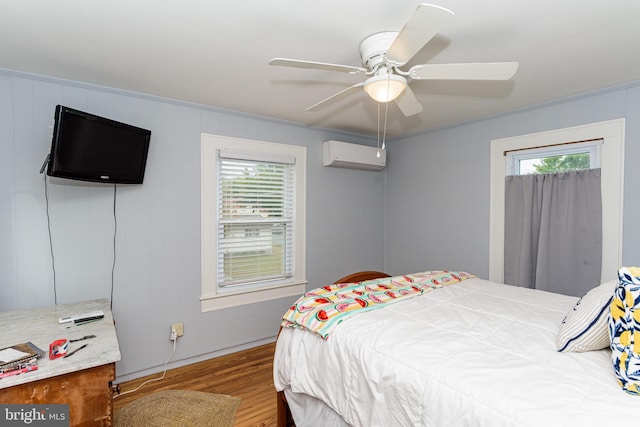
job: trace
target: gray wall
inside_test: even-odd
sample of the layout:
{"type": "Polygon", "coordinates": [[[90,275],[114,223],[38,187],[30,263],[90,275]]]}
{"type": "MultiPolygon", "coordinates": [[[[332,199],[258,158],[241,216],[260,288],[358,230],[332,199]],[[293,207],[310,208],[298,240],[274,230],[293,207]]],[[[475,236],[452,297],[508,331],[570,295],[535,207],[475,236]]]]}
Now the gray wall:
{"type": "MultiPolygon", "coordinates": [[[[54,304],[53,273],[48,234],[44,176],[38,173],[50,146],[55,104],[62,104],[153,130],[144,185],[117,186],[117,237],[113,308],[122,357],[116,368],[119,381],[160,370],[170,353],[169,324],[183,321],[186,334],[179,340],[172,367],[274,340],[281,316],[293,300],[286,299],[204,313],[200,309],[200,138],[201,132],[308,146],[307,185],[307,270],[308,288],[320,286],[356,270],[384,268],[384,172],[361,171],[322,167],[322,141],[330,139],[373,144],[372,140],[360,136],[316,129],[121,91],[0,70],[0,311],[26,309],[54,304]]],[[[110,297],[114,226],[113,209],[114,186],[48,178],[49,209],[59,304],[110,297]]]]}
{"type": "Polygon", "coordinates": [[[390,158],[387,169],[386,271],[391,274],[437,269],[456,269],[471,272],[487,279],[489,272],[489,244],[490,140],[621,118],[626,118],[624,210],[623,265],[640,265],[640,222],[637,217],[640,207],[640,170],[637,166],[640,156],[640,85],[636,84],[580,96],[542,106],[395,141],[389,144],[390,158]]]}

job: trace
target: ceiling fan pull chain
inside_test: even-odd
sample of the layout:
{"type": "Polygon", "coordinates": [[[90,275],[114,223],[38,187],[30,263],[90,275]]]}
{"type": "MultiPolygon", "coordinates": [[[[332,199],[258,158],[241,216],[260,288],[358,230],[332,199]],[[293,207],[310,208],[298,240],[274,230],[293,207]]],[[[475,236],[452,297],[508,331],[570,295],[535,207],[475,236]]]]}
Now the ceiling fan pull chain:
{"type": "Polygon", "coordinates": [[[377,148],[378,148],[377,152],[376,157],[379,158],[381,157],[380,148],[380,103],[378,103],[377,106],[377,148]]]}
{"type": "Polygon", "coordinates": [[[386,103],[385,106],[385,114],[384,127],[382,141],[382,149],[385,149],[386,147],[386,131],[387,125],[388,107],[389,103],[386,103]]]}

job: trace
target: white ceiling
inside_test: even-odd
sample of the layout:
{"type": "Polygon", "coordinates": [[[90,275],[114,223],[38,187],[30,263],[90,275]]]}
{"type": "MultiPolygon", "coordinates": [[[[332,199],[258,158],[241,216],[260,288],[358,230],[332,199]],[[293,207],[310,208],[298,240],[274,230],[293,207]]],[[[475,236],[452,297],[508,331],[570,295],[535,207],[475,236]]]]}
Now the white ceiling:
{"type": "MultiPolygon", "coordinates": [[[[0,67],[156,95],[278,119],[375,136],[378,128],[377,104],[361,91],[318,112],[305,112],[305,108],[349,86],[364,80],[363,76],[328,71],[268,66],[270,58],[281,57],[360,66],[359,42],[369,35],[381,31],[399,31],[420,2],[413,0],[230,0],[114,0],[106,1],[66,0],[46,1],[0,0],[0,67]]],[[[640,0],[434,0],[430,2],[456,12],[452,23],[427,44],[410,63],[487,62],[517,61],[520,65],[515,77],[508,82],[412,81],[411,87],[425,108],[421,114],[406,118],[392,102],[388,111],[387,138],[399,137],[590,91],[640,80],[640,0]]]]}

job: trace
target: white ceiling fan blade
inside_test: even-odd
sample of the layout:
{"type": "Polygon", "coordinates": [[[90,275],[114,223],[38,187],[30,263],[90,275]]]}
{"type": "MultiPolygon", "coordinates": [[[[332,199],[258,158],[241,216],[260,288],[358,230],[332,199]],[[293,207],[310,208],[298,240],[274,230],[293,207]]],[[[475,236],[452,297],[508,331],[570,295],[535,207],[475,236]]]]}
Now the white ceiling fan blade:
{"type": "Polygon", "coordinates": [[[449,10],[439,6],[424,3],[419,5],[413,15],[407,22],[387,51],[386,57],[389,62],[397,66],[401,66],[405,64],[443,28],[452,20],[454,13],[449,10]]]}
{"type": "Polygon", "coordinates": [[[518,68],[518,62],[501,62],[499,63],[465,63],[443,64],[426,64],[413,66],[409,71],[409,76],[414,79],[445,80],[508,80],[514,75],[518,68]]]}
{"type": "Polygon", "coordinates": [[[275,58],[269,61],[269,65],[278,66],[284,66],[297,68],[318,69],[331,71],[344,72],[353,74],[358,73],[366,73],[367,70],[361,67],[357,67],[345,65],[327,63],[311,61],[282,58],[275,58]]]}
{"type": "Polygon", "coordinates": [[[331,103],[335,102],[339,100],[348,96],[360,88],[364,86],[363,82],[356,84],[337,93],[309,107],[305,110],[311,112],[316,111],[331,103]]]}
{"type": "Polygon", "coordinates": [[[423,111],[423,107],[416,97],[408,85],[405,90],[395,101],[397,105],[403,114],[408,117],[419,113],[423,111]]]}

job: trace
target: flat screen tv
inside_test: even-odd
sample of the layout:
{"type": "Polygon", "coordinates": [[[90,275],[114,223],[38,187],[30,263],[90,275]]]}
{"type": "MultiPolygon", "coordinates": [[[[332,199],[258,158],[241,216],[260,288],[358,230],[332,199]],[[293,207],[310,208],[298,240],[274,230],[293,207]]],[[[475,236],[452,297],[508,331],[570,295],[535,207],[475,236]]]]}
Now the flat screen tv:
{"type": "Polygon", "coordinates": [[[55,112],[55,120],[51,150],[47,170],[48,176],[87,181],[108,183],[139,184],[143,182],[150,139],[151,131],[63,106],[57,105],[55,112]]]}

